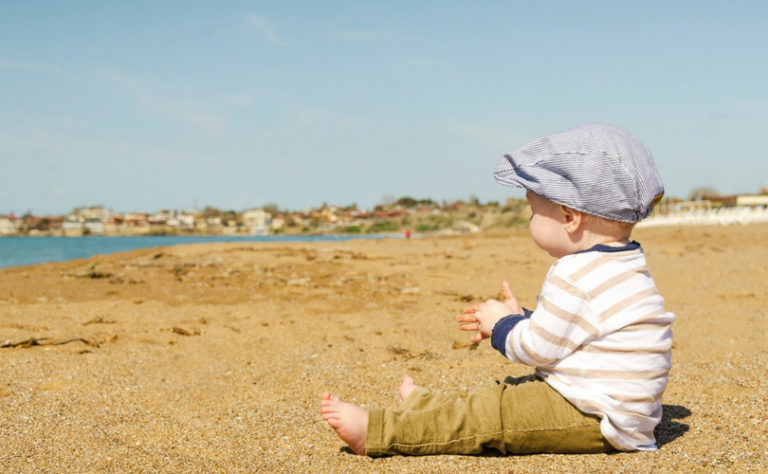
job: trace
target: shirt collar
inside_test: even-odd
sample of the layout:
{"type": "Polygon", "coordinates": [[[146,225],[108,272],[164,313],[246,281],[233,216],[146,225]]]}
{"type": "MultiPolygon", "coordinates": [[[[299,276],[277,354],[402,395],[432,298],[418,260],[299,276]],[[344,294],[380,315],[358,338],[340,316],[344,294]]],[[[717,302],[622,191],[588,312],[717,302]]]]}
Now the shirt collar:
{"type": "Polygon", "coordinates": [[[597,244],[589,248],[575,252],[575,254],[584,253],[592,251],[607,252],[618,252],[636,250],[640,248],[639,242],[635,241],[631,241],[625,245],[619,246],[611,246],[603,244],[597,244]]]}

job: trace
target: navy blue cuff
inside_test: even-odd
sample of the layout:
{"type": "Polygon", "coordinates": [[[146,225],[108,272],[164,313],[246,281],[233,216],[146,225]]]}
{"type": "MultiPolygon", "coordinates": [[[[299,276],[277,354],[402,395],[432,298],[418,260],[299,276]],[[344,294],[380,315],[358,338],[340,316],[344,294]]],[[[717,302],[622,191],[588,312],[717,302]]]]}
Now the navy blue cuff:
{"type": "Polygon", "coordinates": [[[521,321],[526,318],[521,315],[509,315],[500,319],[495,325],[492,331],[491,338],[491,346],[506,356],[505,347],[506,340],[509,333],[514,327],[517,324],[521,321]]]}
{"type": "Polygon", "coordinates": [[[524,313],[523,315],[527,318],[531,317],[531,316],[533,313],[534,312],[526,308],[522,308],[524,313]]]}

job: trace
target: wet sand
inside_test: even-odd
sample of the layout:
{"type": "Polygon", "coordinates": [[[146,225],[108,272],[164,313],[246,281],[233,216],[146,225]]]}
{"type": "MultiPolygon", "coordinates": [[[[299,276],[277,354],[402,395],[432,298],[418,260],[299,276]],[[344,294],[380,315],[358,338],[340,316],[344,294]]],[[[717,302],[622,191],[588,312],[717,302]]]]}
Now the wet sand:
{"type": "Polygon", "coordinates": [[[499,295],[500,282],[506,278],[523,305],[531,308],[552,258],[535,247],[526,232],[422,239],[282,244],[205,244],[136,251],[64,263],[0,269],[0,471],[205,471],[396,472],[687,471],[768,470],[768,333],[768,224],[736,227],[641,228],[633,235],[644,247],[654,277],[669,309],[677,314],[670,385],[664,397],[665,417],[657,432],[661,447],[657,452],[604,455],[452,456],[367,458],[351,455],[319,415],[319,393],[328,388],[345,400],[368,406],[395,405],[400,377],[406,372],[427,389],[464,391],[504,376],[528,374],[532,369],[506,361],[486,343],[468,345],[469,333],[458,331],[455,319],[463,307],[499,295]]]}

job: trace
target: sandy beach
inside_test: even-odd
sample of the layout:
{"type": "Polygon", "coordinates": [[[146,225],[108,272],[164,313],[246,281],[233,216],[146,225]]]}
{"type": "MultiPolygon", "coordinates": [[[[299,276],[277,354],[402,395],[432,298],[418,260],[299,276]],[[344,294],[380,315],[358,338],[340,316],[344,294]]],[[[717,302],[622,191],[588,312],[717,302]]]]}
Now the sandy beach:
{"type": "Polygon", "coordinates": [[[351,454],[319,415],[319,395],[326,388],[346,400],[367,406],[395,405],[401,374],[410,373],[417,383],[431,389],[464,391],[496,379],[529,373],[533,369],[506,361],[487,344],[468,345],[469,333],[459,332],[455,319],[462,308],[499,295],[500,283],[506,278],[523,305],[531,308],[552,258],[535,247],[525,230],[459,237],[283,244],[203,244],[134,251],[89,259],[0,270],[0,472],[106,472],[164,471],[169,472],[388,472],[508,472],[573,471],[635,472],[768,470],[768,333],[768,224],[755,226],[640,228],[632,236],[643,244],[653,275],[669,310],[677,314],[670,385],[664,397],[664,420],[657,430],[659,451],[605,455],[453,456],[367,458],[351,454]]]}

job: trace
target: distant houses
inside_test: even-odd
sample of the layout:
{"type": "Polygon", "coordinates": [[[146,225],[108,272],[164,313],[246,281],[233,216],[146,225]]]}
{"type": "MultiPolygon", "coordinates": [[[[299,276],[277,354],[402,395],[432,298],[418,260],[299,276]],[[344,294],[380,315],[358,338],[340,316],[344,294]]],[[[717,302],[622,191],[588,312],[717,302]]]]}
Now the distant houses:
{"type": "Polygon", "coordinates": [[[258,209],[252,209],[247,211],[242,214],[242,222],[251,235],[266,235],[270,233],[270,227],[267,226],[272,224],[271,223],[272,214],[260,208],[258,209]]]}
{"type": "Polygon", "coordinates": [[[0,215],[0,235],[6,236],[11,235],[15,235],[19,233],[21,222],[21,220],[11,213],[6,215],[0,215]]]}
{"type": "MultiPolygon", "coordinates": [[[[297,211],[279,210],[274,204],[239,212],[208,207],[200,211],[184,211],[165,209],[153,213],[137,212],[116,213],[102,206],[79,207],[64,216],[36,216],[29,212],[22,216],[12,214],[0,215],[0,236],[106,236],[121,235],[130,236],[153,235],[250,235],[327,233],[350,234],[381,233],[428,233],[467,234],[493,228],[520,227],[526,226],[530,216],[530,210],[525,200],[511,198],[503,205],[493,202],[480,204],[475,197],[468,202],[461,201],[437,202],[402,198],[393,203],[378,205],[372,210],[360,209],[354,204],[346,207],[324,204],[316,208],[297,211]]],[[[645,226],[658,225],[723,224],[768,222],[768,190],[755,195],[721,196],[706,196],[690,201],[666,199],[654,211],[653,215],[638,225],[645,226]]]]}
{"type": "Polygon", "coordinates": [[[143,235],[149,233],[149,228],[150,228],[148,219],[149,215],[148,213],[143,213],[129,212],[122,214],[117,214],[113,216],[114,230],[116,232],[120,232],[131,235],[143,235]]]}

